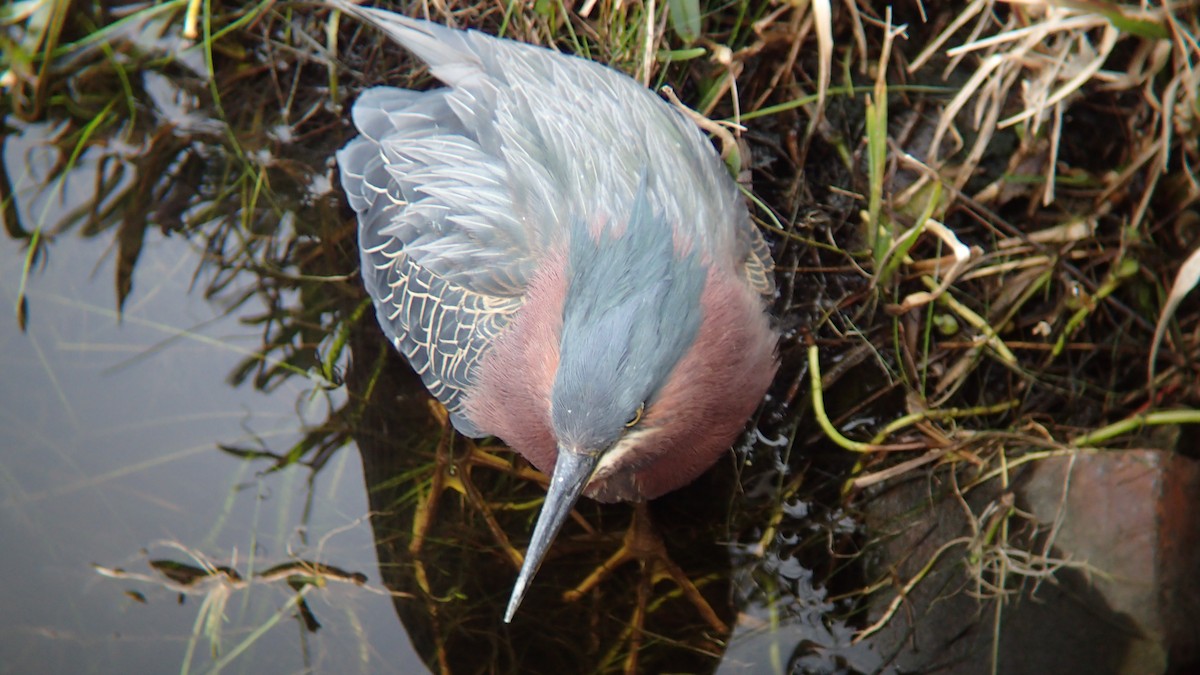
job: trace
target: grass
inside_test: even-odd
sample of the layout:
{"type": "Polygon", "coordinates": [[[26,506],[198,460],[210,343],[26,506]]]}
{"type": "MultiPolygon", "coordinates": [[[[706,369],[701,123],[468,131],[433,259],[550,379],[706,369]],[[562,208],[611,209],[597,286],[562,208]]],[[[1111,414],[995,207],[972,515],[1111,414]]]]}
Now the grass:
{"type": "MultiPolygon", "coordinates": [[[[756,218],[772,238],[780,292],[774,311],[784,331],[781,373],[757,424],[761,434],[788,442],[740,446],[735,469],[745,493],[727,505],[719,539],[753,551],[735,596],[770,596],[776,623],[796,614],[764,560],[781,554],[812,562],[862,640],[883,626],[939,561],[956,559],[980,597],[994,599],[996,631],[1003,625],[1002,597],[1069,564],[1017,534],[1046,528],[1005,498],[1018,470],[1047,457],[1136,447],[1145,426],[1197,423],[1195,265],[1200,146],[1200,35],[1195,2],[1144,8],[1105,2],[928,2],[881,14],[873,3],[660,2],[413,3],[409,12],[587,56],[620,69],[656,88],[667,85],[715,139],[750,193],[756,218]],[[971,531],[947,539],[909,575],[838,564],[876,546],[870,534],[837,530],[837,514],[862,514],[882,488],[917,475],[952,480],[951,507],[962,509],[971,531]],[[786,513],[791,499],[811,500],[827,524],[797,544],[782,533],[803,526],[786,513]],[[885,609],[871,621],[853,614],[869,603],[885,609]],[[988,485],[1001,487],[1001,496],[972,502],[988,485]]],[[[47,210],[30,223],[16,221],[11,176],[0,182],[7,234],[26,243],[26,278],[57,237],[73,231],[116,239],[118,309],[135,289],[141,234],[151,226],[192,239],[209,257],[195,285],[263,331],[263,345],[229,379],[269,390],[298,375],[321,387],[342,387],[370,313],[354,278],[355,239],[335,192],[309,189],[331,175],[325,161],[346,136],[344,104],[371,82],[424,85],[406,57],[360,26],[312,5],[261,2],[246,8],[182,1],[70,16],[65,3],[46,0],[4,10],[4,113],[9,125],[54,120],[59,158],[47,190],[63,190],[81,157],[103,166],[92,207],[52,221],[47,210]],[[146,72],[167,73],[183,106],[210,123],[189,128],[148,103],[146,72]],[[134,30],[153,36],[148,47],[128,42],[134,30]],[[233,291],[247,272],[258,280],[250,291],[233,291]]],[[[458,481],[445,491],[434,469],[448,442],[440,430],[404,475],[414,479],[399,499],[421,520],[431,494],[458,494],[453,517],[482,522],[485,530],[521,531],[536,492],[491,464],[468,467],[517,496],[478,495],[458,481]]],[[[289,448],[228,448],[284,466],[301,462],[317,470],[352,439],[392,368],[383,354],[370,360],[347,404],[289,448]]],[[[473,587],[430,558],[417,585],[442,630],[458,625],[447,600],[473,587]]],[[[617,630],[604,650],[610,668],[627,665],[617,630]]],[[[22,293],[15,312],[24,324],[28,302],[22,293]]],[[[612,513],[598,510],[588,520],[613,523],[612,513]]],[[[451,545],[432,533],[426,547],[451,545]]],[[[436,662],[449,668],[445,642],[436,662]]]]}

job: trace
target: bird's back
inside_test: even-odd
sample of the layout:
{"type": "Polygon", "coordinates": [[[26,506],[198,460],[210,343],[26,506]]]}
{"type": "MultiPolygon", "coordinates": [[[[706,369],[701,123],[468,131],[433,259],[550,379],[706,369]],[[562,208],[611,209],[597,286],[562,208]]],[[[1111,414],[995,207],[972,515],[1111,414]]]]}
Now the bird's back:
{"type": "MultiPolygon", "coordinates": [[[[424,133],[460,137],[464,142],[461,156],[428,158],[430,164],[449,159],[465,172],[461,177],[437,176],[451,185],[465,189],[502,184],[515,219],[487,211],[493,229],[505,231],[503,237],[475,242],[487,248],[506,245],[505,259],[536,260],[546,246],[562,237],[574,216],[617,222],[628,211],[644,179],[650,204],[681,235],[706,251],[739,257],[749,253],[735,241],[739,231],[757,236],[736,188],[717,155],[696,126],[639,83],[613,69],[582,59],[473,31],[461,31],[379,10],[358,7],[354,9],[429,64],[432,74],[451,88],[434,91],[440,111],[425,110],[424,133]]],[[[474,218],[478,209],[473,193],[446,195],[439,203],[451,211],[449,218],[474,218]]],[[[481,271],[475,264],[440,270],[442,274],[471,276],[481,271]]],[[[356,124],[361,118],[359,109],[376,106],[385,95],[355,104],[356,124]]],[[[404,129],[398,132],[409,145],[414,137],[404,129]]],[[[460,234],[447,229],[442,236],[460,234]]],[[[400,119],[407,127],[414,120],[400,119]]],[[[480,226],[469,230],[478,236],[480,226]]]]}
{"type": "Polygon", "coordinates": [[[658,216],[661,234],[710,264],[732,270],[763,295],[770,295],[770,259],[731,179],[708,141],[693,124],[636,81],[596,63],[472,31],[460,31],[374,9],[334,3],[375,24],[430,65],[432,74],[450,87],[421,92],[385,87],[366,90],[354,106],[353,116],[360,135],[337,154],[344,188],[359,218],[364,281],[374,297],[382,326],[467,433],[476,431],[460,413],[461,393],[471,384],[479,357],[521,304],[532,275],[551,251],[562,250],[580,218],[595,233],[625,227],[639,198],[658,216]]]}

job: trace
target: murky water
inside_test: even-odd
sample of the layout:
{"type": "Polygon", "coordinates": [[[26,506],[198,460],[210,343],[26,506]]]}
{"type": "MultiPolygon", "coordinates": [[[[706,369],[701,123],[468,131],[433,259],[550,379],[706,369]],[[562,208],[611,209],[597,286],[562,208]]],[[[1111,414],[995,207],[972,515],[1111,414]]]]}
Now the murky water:
{"type": "MultiPolygon", "coordinates": [[[[112,237],[58,236],[27,280],[29,319],[25,332],[18,330],[15,308],[26,248],[9,238],[0,243],[0,289],[6,309],[0,322],[2,487],[0,491],[0,570],[7,579],[0,647],[6,672],[170,672],[190,666],[200,672],[212,666],[213,638],[219,638],[222,657],[245,642],[251,646],[237,661],[239,670],[297,671],[309,667],[351,672],[413,672],[419,664],[379,582],[360,461],[352,451],[338,453],[318,475],[298,464],[266,475],[269,465],[232,456],[217,446],[288,448],[346,398],[343,391],[319,389],[300,377],[269,392],[228,385],[226,375],[261,346],[261,334],[190,288],[201,255],[192,241],[148,232],[134,286],[119,319],[115,309],[112,237]],[[220,577],[191,587],[171,584],[148,563],[162,559],[198,568],[207,563],[234,567],[244,579],[278,564],[302,559],[367,574],[369,584],[335,583],[305,596],[323,629],[309,633],[292,617],[295,592],[279,579],[236,583],[220,577]],[[225,618],[214,634],[196,622],[206,611],[225,618]],[[98,574],[92,564],[126,571],[131,577],[115,579],[98,574]],[[253,633],[274,620],[280,623],[257,638],[253,633]]],[[[68,189],[62,202],[44,198],[36,156],[45,138],[33,132],[6,146],[6,165],[18,188],[20,210],[34,223],[39,212],[50,222],[79,203],[68,189]]]]}

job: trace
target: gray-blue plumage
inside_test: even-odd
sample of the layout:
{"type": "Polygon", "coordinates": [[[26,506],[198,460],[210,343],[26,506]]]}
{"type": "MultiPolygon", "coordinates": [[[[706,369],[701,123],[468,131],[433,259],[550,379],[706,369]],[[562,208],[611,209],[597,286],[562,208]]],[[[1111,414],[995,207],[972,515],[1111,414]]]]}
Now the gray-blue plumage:
{"type": "Polygon", "coordinates": [[[772,294],[769,255],[712,146],[691,122],[634,80],[598,64],[519,43],[338,2],[333,3],[377,25],[428,64],[434,76],[450,86],[421,93],[383,86],[364,91],[352,109],[359,135],[337,154],[343,187],[358,217],[364,282],[375,302],[380,325],[450,412],[457,429],[471,436],[481,433],[464,413],[463,402],[485,352],[520,307],[532,275],[553,250],[569,249],[573,277],[564,316],[562,360],[555,386],[555,413],[588,399],[603,372],[620,372],[619,390],[588,418],[605,421],[603,436],[638,396],[648,396],[694,337],[698,299],[708,265],[732,265],[762,295],[772,294]],[[600,271],[618,266],[628,287],[617,294],[600,271]],[[646,265],[672,270],[651,277],[646,265]],[[637,286],[645,278],[656,279],[651,286],[637,286]],[[599,231],[596,242],[583,240],[599,231]]]}
{"type": "Polygon", "coordinates": [[[559,368],[553,389],[552,415],[562,443],[587,448],[608,448],[622,435],[630,411],[654,399],[680,356],[688,350],[700,325],[700,297],[707,276],[698,252],[676,253],[671,237],[663,235],[660,217],[651,209],[644,190],[638,190],[621,236],[602,234],[596,242],[579,221],[572,236],[567,268],[571,271],[564,309],[559,368]]]}

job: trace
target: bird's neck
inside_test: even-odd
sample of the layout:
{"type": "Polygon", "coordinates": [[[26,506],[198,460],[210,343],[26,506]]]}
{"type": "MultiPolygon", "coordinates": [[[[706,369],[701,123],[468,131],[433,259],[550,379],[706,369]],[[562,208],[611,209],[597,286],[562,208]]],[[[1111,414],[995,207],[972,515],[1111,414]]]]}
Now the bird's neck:
{"type": "Polygon", "coordinates": [[[475,384],[465,402],[466,415],[482,432],[499,437],[538,468],[548,474],[554,467],[557,447],[550,419],[550,395],[559,362],[559,342],[562,325],[562,308],[567,289],[565,253],[552,253],[545,258],[541,267],[532,277],[522,308],[516,312],[508,326],[489,348],[474,374],[475,384]]]}

